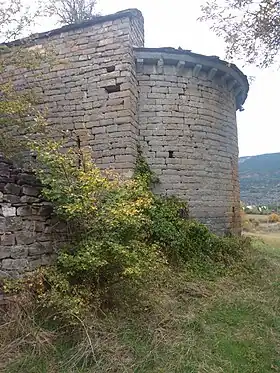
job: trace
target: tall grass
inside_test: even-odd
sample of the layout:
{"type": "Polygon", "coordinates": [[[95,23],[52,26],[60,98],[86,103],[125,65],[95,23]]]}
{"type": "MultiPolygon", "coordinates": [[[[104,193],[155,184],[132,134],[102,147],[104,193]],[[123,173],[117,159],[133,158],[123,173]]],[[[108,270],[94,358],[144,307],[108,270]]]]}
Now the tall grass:
{"type": "Polygon", "coordinates": [[[11,302],[7,314],[2,314],[0,329],[1,333],[0,350],[1,372],[10,373],[93,373],[117,372],[154,373],[203,373],[225,372],[230,373],[266,373],[280,370],[279,348],[280,332],[280,251],[269,247],[258,241],[253,252],[242,266],[236,266],[222,275],[208,271],[209,276],[202,276],[200,272],[182,270],[176,273],[168,269],[156,278],[146,281],[140,292],[136,288],[134,300],[133,289],[125,288],[114,290],[123,294],[123,303],[105,312],[97,309],[87,319],[78,320],[74,331],[66,330],[55,319],[48,319],[43,315],[39,314],[35,304],[29,299],[16,299],[11,302]]]}

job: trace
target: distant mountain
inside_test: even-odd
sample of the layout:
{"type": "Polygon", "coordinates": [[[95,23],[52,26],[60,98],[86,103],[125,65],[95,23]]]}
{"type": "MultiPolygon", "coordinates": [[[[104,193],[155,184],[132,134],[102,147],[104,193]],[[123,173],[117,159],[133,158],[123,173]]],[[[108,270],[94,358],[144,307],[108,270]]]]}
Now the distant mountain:
{"type": "Polygon", "coordinates": [[[254,156],[240,157],[239,160],[239,164],[240,186],[241,200],[248,205],[252,205],[254,204],[259,205],[261,204],[266,205],[280,203],[280,153],[274,153],[270,154],[266,154],[254,156]]]}

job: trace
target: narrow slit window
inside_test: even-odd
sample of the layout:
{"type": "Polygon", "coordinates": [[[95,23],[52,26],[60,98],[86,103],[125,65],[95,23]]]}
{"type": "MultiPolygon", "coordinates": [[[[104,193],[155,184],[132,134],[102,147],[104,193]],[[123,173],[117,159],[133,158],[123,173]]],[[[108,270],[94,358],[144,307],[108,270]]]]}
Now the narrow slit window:
{"type": "Polygon", "coordinates": [[[105,90],[109,93],[119,92],[120,90],[121,84],[115,84],[117,85],[113,85],[105,87],[105,90]]]}
{"type": "Polygon", "coordinates": [[[168,152],[169,154],[169,158],[174,158],[174,151],[170,151],[168,152]]]}
{"type": "Polygon", "coordinates": [[[106,68],[108,73],[110,72],[114,72],[115,70],[115,66],[109,66],[106,68]]]}

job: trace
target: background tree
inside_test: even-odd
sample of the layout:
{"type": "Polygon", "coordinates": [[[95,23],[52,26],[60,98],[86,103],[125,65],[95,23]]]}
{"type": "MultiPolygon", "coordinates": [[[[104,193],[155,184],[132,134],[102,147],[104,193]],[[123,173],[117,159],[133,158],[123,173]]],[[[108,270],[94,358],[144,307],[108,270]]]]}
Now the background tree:
{"type": "Polygon", "coordinates": [[[36,72],[39,68],[41,63],[47,59],[47,55],[39,50],[28,48],[30,38],[23,39],[21,43],[6,42],[12,40],[21,36],[35,22],[36,18],[40,14],[36,7],[32,10],[21,0],[10,1],[6,0],[0,1],[0,37],[5,43],[0,44],[0,153],[10,156],[26,150],[27,140],[30,134],[37,132],[43,125],[43,118],[40,112],[36,107],[35,102],[35,97],[33,89],[36,85],[35,78],[32,89],[28,81],[24,76],[24,71],[33,71],[36,79],[36,72]],[[20,69],[21,75],[17,74],[20,69]]]}
{"type": "Polygon", "coordinates": [[[95,11],[96,4],[96,0],[50,0],[49,4],[47,5],[47,9],[50,15],[54,15],[54,16],[58,17],[59,23],[64,24],[71,24],[80,23],[84,21],[89,20],[93,18],[97,15],[95,11]]]}
{"type": "Polygon", "coordinates": [[[44,15],[41,0],[34,0],[31,8],[25,0],[0,0],[0,42],[11,40],[21,37],[23,33],[30,33],[30,26],[32,26],[37,18],[44,15]]]}
{"type": "Polygon", "coordinates": [[[280,50],[280,0],[209,0],[201,8],[204,15],[198,19],[201,21],[210,21],[211,29],[219,36],[223,37],[227,45],[227,58],[242,58],[248,63],[255,63],[261,67],[266,67],[277,62],[280,50]]]}

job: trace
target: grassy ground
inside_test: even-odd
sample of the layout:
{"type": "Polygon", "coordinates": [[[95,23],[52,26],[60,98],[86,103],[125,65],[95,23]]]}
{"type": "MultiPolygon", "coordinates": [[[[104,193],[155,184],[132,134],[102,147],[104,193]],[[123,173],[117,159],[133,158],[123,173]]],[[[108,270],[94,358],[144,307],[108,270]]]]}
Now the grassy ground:
{"type": "Polygon", "coordinates": [[[261,232],[251,233],[247,232],[246,235],[257,238],[258,239],[264,243],[265,243],[269,246],[267,247],[274,248],[277,252],[278,248],[280,251],[280,232],[261,232]]]}
{"type": "Polygon", "coordinates": [[[265,223],[268,221],[269,215],[255,214],[247,214],[247,216],[246,214],[247,218],[254,219],[259,221],[265,223]]]}
{"type": "MultiPolygon", "coordinates": [[[[27,344],[26,353],[10,356],[11,362],[2,368],[1,372],[10,373],[103,373],[107,372],[164,373],[257,373],[280,372],[280,239],[270,237],[266,244],[256,240],[255,248],[247,271],[236,269],[230,274],[213,278],[196,278],[182,273],[168,277],[159,285],[154,285],[146,290],[148,296],[136,305],[108,314],[102,318],[96,318],[85,326],[85,338],[78,348],[71,349],[71,341],[67,342],[56,336],[53,341],[50,335],[46,344],[42,343],[42,348],[35,348],[34,338],[27,344]],[[91,365],[86,367],[87,356],[91,365]]],[[[0,344],[0,355],[10,347],[2,340],[0,344]]],[[[37,339],[42,340],[41,335],[38,331],[37,339]]]]}

